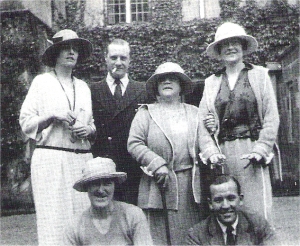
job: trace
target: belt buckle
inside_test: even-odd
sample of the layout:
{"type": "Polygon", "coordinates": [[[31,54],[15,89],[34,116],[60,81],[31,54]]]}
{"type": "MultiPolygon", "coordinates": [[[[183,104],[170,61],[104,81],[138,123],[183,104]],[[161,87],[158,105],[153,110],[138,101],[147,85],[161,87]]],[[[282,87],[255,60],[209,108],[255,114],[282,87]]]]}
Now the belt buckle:
{"type": "Polygon", "coordinates": [[[79,154],[79,149],[74,149],[74,153],[79,154]]]}

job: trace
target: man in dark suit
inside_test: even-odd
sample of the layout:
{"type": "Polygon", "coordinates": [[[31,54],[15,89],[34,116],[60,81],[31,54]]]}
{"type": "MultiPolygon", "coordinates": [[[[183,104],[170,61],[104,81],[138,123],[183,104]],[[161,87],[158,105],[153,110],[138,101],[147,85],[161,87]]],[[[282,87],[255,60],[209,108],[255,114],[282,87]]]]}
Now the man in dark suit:
{"type": "Polygon", "coordinates": [[[119,39],[115,39],[108,45],[106,55],[106,61],[108,72],[106,79],[100,82],[91,84],[93,110],[93,114],[97,131],[97,137],[93,146],[92,150],[94,157],[101,156],[113,159],[117,166],[117,171],[127,172],[128,177],[127,181],[119,189],[115,191],[115,199],[131,203],[137,205],[138,188],[141,174],[141,170],[138,163],[135,162],[127,152],[127,141],[131,123],[140,104],[148,102],[145,83],[133,81],[128,76],[128,71],[130,60],[130,46],[125,40],[119,39]]]}
{"type": "Polygon", "coordinates": [[[221,175],[216,178],[210,186],[210,193],[209,206],[212,214],[189,230],[186,242],[189,245],[267,245],[278,245],[279,243],[272,228],[265,219],[249,212],[244,212],[240,209],[243,202],[243,197],[240,185],[234,177],[226,175],[221,175]]]}

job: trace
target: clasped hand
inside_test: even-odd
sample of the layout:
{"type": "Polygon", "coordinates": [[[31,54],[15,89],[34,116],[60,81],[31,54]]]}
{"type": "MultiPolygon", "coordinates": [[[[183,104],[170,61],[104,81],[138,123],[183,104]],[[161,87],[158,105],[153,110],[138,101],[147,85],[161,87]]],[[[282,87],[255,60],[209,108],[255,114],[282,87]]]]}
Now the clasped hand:
{"type": "Polygon", "coordinates": [[[69,129],[72,133],[72,135],[79,139],[83,139],[88,137],[92,132],[92,128],[87,125],[84,125],[83,123],[76,119],[76,117],[73,111],[69,110],[70,111],[62,112],[56,112],[53,116],[53,118],[59,121],[64,121],[68,123],[69,125],[69,129]]]}
{"type": "Polygon", "coordinates": [[[76,120],[75,124],[70,126],[69,125],[69,130],[71,130],[73,135],[78,138],[81,139],[87,138],[91,133],[92,131],[91,127],[88,126],[83,124],[83,123],[78,120],[76,120]]]}
{"type": "Polygon", "coordinates": [[[223,165],[226,159],[226,156],[222,154],[218,153],[217,153],[215,154],[214,154],[211,156],[209,158],[210,163],[216,165],[223,165]]]}
{"type": "Polygon", "coordinates": [[[257,153],[249,153],[251,154],[246,154],[242,155],[240,159],[248,159],[249,161],[249,162],[244,168],[244,169],[248,168],[251,164],[256,165],[266,166],[265,162],[261,155],[257,153]]]}
{"type": "Polygon", "coordinates": [[[169,171],[166,165],[164,165],[162,166],[155,171],[154,176],[155,179],[158,185],[161,185],[161,187],[166,188],[167,186],[168,181],[169,177],[168,172],[169,174],[169,171]]]}

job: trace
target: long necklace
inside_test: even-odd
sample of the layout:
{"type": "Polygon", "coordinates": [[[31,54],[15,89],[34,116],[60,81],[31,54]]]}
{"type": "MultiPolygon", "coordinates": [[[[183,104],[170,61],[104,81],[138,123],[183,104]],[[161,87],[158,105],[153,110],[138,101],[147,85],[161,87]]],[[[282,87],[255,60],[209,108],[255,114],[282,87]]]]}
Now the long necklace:
{"type": "Polygon", "coordinates": [[[73,111],[75,110],[76,95],[75,90],[75,85],[74,80],[72,75],[72,79],[73,95],[73,110],[72,108],[70,100],[62,84],[57,75],[56,69],[55,71],[54,69],[54,73],[57,79],[61,86],[62,90],[63,90],[66,97],[69,105],[69,109],[73,111]]]}

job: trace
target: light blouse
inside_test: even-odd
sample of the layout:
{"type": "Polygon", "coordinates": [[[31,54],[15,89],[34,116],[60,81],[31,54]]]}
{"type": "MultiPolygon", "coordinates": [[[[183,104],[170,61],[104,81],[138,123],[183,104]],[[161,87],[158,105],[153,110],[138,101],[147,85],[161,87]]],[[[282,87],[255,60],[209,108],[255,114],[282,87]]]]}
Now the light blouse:
{"type": "MultiPolygon", "coordinates": [[[[45,73],[35,77],[32,83],[21,109],[20,116],[20,124],[23,131],[28,137],[36,140],[36,145],[49,146],[77,149],[90,149],[90,142],[86,139],[78,139],[74,141],[71,136],[71,131],[68,129],[69,123],[55,120],[46,128],[39,132],[38,131],[38,127],[39,117],[43,117],[54,112],[65,112],[70,110],[69,102],[66,94],[57,78],[50,73],[45,73]]],[[[95,129],[94,120],[92,114],[91,92],[88,86],[85,82],[74,77],[75,103],[74,113],[83,125],[90,125],[92,129],[95,129]]]]}

